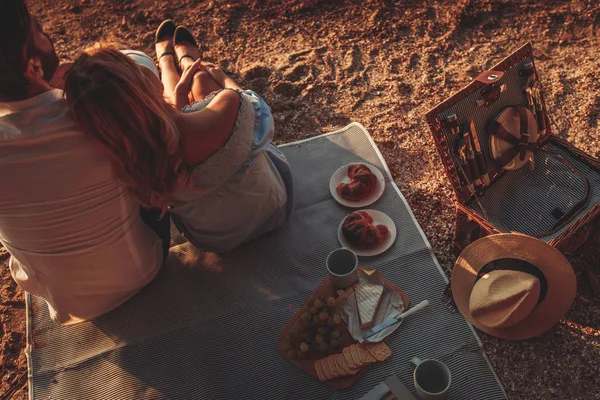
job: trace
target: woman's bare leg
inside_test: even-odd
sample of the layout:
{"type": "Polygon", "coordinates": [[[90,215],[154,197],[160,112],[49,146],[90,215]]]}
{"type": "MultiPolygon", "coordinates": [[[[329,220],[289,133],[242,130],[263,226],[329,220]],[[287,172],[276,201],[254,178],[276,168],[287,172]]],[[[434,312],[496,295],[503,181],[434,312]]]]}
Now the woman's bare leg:
{"type": "Polygon", "coordinates": [[[175,88],[180,79],[180,75],[176,67],[175,53],[173,47],[173,36],[165,36],[164,39],[156,43],[156,53],[159,58],[158,62],[161,73],[161,78],[164,88],[164,98],[169,99],[173,96],[175,88]],[[168,52],[173,54],[164,54],[168,52]]]}
{"type": "Polygon", "coordinates": [[[170,98],[174,95],[175,88],[181,77],[175,65],[174,57],[170,55],[164,55],[159,62],[159,66],[161,71],[161,80],[163,84],[164,88],[164,98],[170,98]]]}
{"type": "MultiPolygon", "coordinates": [[[[195,101],[201,100],[213,92],[222,89],[222,86],[216,82],[208,72],[200,69],[194,76],[191,92],[195,101]]],[[[185,70],[193,64],[195,60],[201,57],[199,49],[190,43],[183,42],[175,45],[175,52],[180,60],[180,66],[182,70],[185,70]],[[191,56],[189,57],[180,58],[185,55],[191,56]]]]}

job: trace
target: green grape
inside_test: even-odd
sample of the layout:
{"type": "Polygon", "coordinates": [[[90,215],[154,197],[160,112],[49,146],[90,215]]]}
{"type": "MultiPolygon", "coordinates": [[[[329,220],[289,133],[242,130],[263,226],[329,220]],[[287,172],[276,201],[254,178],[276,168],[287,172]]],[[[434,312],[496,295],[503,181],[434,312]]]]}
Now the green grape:
{"type": "Polygon", "coordinates": [[[333,316],[333,320],[335,324],[337,324],[341,323],[342,320],[340,314],[336,314],[333,316]]]}
{"type": "Polygon", "coordinates": [[[318,309],[322,308],[324,306],[323,301],[317,298],[317,299],[314,300],[313,305],[315,307],[318,309]]]}
{"type": "Polygon", "coordinates": [[[318,344],[322,344],[324,341],[324,336],[320,334],[316,334],[318,335],[315,335],[315,340],[318,344]]]}
{"type": "Polygon", "coordinates": [[[305,353],[308,352],[309,348],[308,343],[304,342],[301,342],[299,346],[300,351],[305,353]]]}
{"type": "Polygon", "coordinates": [[[320,320],[325,321],[328,319],[329,315],[327,311],[323,311],[318,314],[320,320]]]}
{"type": "Polygon", "coordinates": [[[326,302],[327,306],[327,307],[334,308],[336,305],[336,300],[332,297],[328,297],[326,302]]]}
{"type": "Polygon", "coordinates": [[[331,332],[331,338],[335,338],[335,339],[339,338],[340,334],[340,331],[336,329],[331,332]]]}
{"type": "Polygon", "coordinates": [[[329,340],[332,347],[338,347],[340,343],[339,344],[339,340],[334,338],[334,339],[329,340]]]}
{"type": "Polygon", "coordinates": [[[300,319],[305,323],[310,323],[311,319],[312,319],[311,314],[307,312],[303,312],[300,316],[300,319]]]}
{"type": "Polygon", "coordinates": [[[323,352],[327,352],[330,348],[329,344],[325,342],[324,342],[319,345],[319,351],[323,352]]]}

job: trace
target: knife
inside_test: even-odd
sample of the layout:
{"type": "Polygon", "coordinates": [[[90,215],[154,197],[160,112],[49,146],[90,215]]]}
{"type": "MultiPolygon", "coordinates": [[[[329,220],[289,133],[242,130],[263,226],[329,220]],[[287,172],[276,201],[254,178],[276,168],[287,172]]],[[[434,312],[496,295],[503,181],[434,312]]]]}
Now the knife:
{"type": "Polygon", "coordinates": [[[471,180],[477,188],[477,191],[483,191],[480,190],[483,183],[480,177],[473,147],[471,140],[469,137],[468,130],[463,133],[464,150],[465,158],[467,159],[467,163],[471,180]]]}
{"type": "MultiPolygon", "coordinates": [[[[461,137],[460,132],[460,128],[457,116],[454,112],[445,118],[445,124],[449,129],[454,139],[461,137]]],[[[464,169],[468,168],[467,161],[462,159],[460,152],[462,150],[458,149],[459,162],[457,164],[463,173],[463,177],[465,180],[467,186],[467,190],[472,194],[474,193],[474,184],[469,179],[464,171],[464,169]],[[462,163],[465,166],[461,166],[462,163]]]]}
{"type": "Polygon", "coordinates": [[[534,69],[533,61],[527,60],[524,64],[522,70],[523,75],[527,76],[527,80],[525,86],[525,90],[530,110],[536,118],[540,136],[544,136],[546,130],[545,111],[543,110],[540,93],[540,81],[534,69]]]}
{"type": "Polygon", "coordinates": [[[379,324],[371,329],[365,334],[364,339],[367,339],[375,335],[388,327],[400,322],[405,318],[413,314],[414,313],[423,309],[429,305],[429,300],[424,300],[412,308],[401,314],[393,318],[391,318],[379,324]]]}
{"type": "Polygon", "coordinates": [[[481,177],[482,181],[485,186],[490,186],[490,181],[487,164],[484,156],[482,152],[481,146],[479,140],[476,130],[474,120],[471,120],[470,123],[469,130],[474,146],[475,156],[478,168],[479,173],[481,177]]]}

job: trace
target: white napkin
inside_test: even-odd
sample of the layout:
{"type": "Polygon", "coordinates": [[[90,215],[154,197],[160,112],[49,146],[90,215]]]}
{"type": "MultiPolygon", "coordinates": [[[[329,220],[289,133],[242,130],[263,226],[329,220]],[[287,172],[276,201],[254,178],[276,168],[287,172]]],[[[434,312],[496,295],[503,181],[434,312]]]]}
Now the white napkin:
{"type": "MultiPolygon", "coordinates": [[[[377,270],[369,274],[359,270],[359,283],[364,283],[379,284],[384,286],[381,302],[374,321],[374,327],[384,321],[401,314],[404,310],[402,298],[397,291],[383,284],[382,276],[377,270]]],[[[347,326],[348,330],[354,339],[361,343],[365,341],[364,336],[371,328],[361,329],[356,300],[354,290],[348,296],[346,301],[342,307],[342,318],[347,326]]],[[[400,322],[387,328],[369,338],[368,342],[380,342],[399,327],[400,322]]]]}

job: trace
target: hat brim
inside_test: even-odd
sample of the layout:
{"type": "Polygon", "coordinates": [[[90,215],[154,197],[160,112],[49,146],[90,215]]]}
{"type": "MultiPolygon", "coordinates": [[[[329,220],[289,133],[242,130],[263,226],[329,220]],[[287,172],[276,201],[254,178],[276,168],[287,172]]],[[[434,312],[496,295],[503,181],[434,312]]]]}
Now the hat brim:
{"type": "Polygon", "coordinates": [[[456,261],[451,280],[451,289],[457,308],[467,321],[480,330],[493,336],[509,340],[522,340],[537,336],[548,330],[553,326],[564,316],[571,306],[574,300],[576,292],[576,277],[571,265],[563,254],[555,248],[538,239],[522,234],[509,233],[493,235],[482,238],[472,243],[464,250],[456,261]],[[505,258],[514,258],[526,261],[537,267],[546,277],[548,289],[546,295],[540,304],[522,321],[517,324],[507,328],[489,328],[478,323],[470,314],[469,305],[470,296],[478,274],[481,269],[490,262],[505,258]]]}

